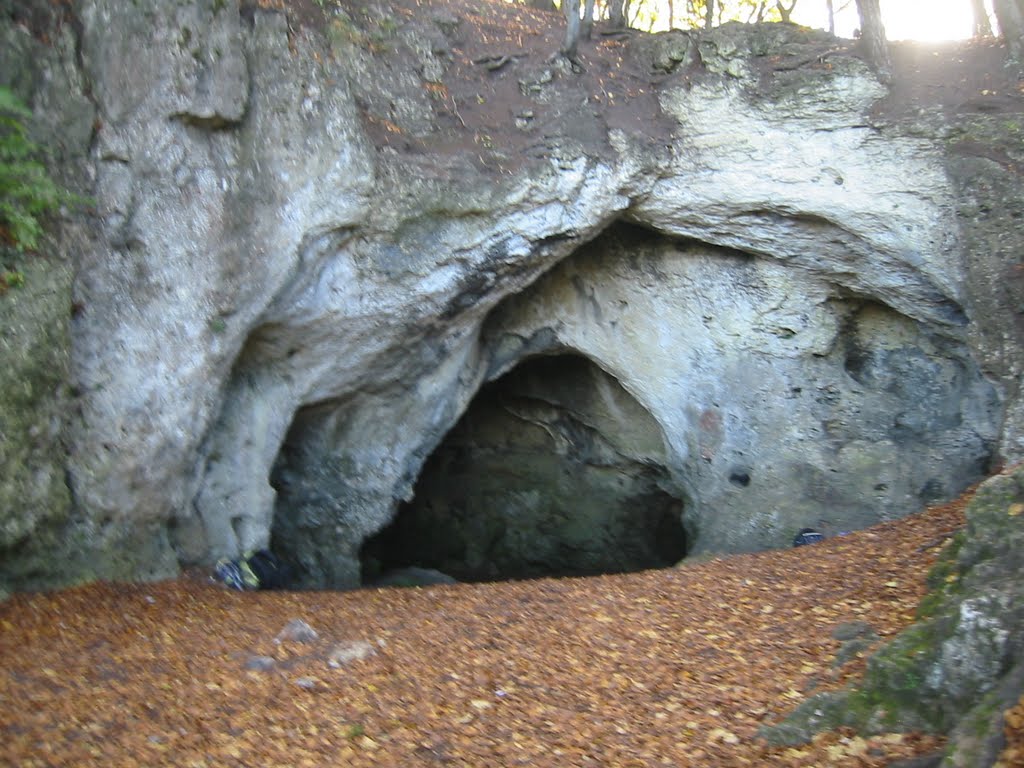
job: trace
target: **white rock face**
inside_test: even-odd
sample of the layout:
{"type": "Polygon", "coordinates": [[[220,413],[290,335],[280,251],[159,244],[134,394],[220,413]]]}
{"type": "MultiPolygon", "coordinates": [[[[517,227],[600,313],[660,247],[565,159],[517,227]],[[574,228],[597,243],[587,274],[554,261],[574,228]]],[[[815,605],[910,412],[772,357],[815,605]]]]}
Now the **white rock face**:
{"type": "MultiPolygon", "coordinates": [[[[355,223],[365,214],[374,173],[352,101],[342,82],[325,94],[314,86],[294,91],[289,84],[318,81],[310,62],[290,58],[283,17],[259,17],[250,35],[242,37],[237,12],[153,4],[149,11],[162,17],[151,29],[175,39],[153,39],[144,13],[124,15],[119,3],[88,3],[83,57],[101,84],[97,94],[104,120],[95,141],[97,203],[104,222],[104,239],[81,258],[77,292],[86,312],[75,330],[73,356],[79,386],[86,394],[79,444],[92,447],[76,453],[74,471],[80,503],[116,518],[164,520],[191,508],[202,466],[198,451],[218,411],[238,399],[224,396],[236,358],[273,298],[308,269],[316,269],[316,242],[355,223]],[[242,41],[261,50],[249,66],[242,41]],[[334,147],[330,153],[310,151],[320,141],[334,147]],[[264,84],[248,96],[251,79],[264,84]]],[[[250,502],[260,497],[258,489],[245,485],[250,502]]]]}
{"type": "Polygon", "coordinates": [[[671,170],[636,208],[635,216],[664,232],[741,250],[808,271],[880,300],[911,317],[949,323],[958,320],[958,289],[963,279],[955,252],[957,240],[950,184],[932,147],[915,140],[883,138],[859,116],[884,94],[875,81],[862,77],[836,77],[828,91],[792,93],[787,100],[743,108],[739,85],[667,93],[664,108],[680,122],[680,141],[671,170]]]}
{"type": "Polygon", "coordinates": [[[266,545],[275,525],[310,584],[358,585],[358,547],[409,498],[420,467],[482,385],[529,355],[572,350],[610,372],[650,412],[665,436],[667,466],[700,550],[742,550],[782,545],[804,524],[838,531],[918,510],[924,501],[951,495],[981,474],[1000,436],[1001,403],[965,346],[961,264],[950,189],[939,149],[922,140],[882,136],[863,115],[882,90],[863,67],[772,102],[751,103],[737,79],[664,87],[661,106],[678,127],[664,156],[650,156],[636,137],[612,130],[603,153],[561,148],[548,162],[499,177],[374,150],[346,80],[312,39],[290,39],[283,15],[261,12],[242,22],[233,3],[126,11],[112,0],[86,2],[83,61],[100,84],[95,95],[102,118],[93,155],[103,236],[80,257],[75,297],[86,308],[74,325],[73,363],[82,406],[70,468],[76,500],[84,514],[121,524],[166,526],[179,560],[199,563],[266,545]]]}
{"type": "Polygon", "coordinates": [[[742,550],[784,545],[796,530],[808,525],[833,534],[904,514],[906,510],[948,494],[984,461],[997,424],[976,412],[980,402],[995,410],[993,392],[969,359],[950,357],[945,341],[922,331],[918,324],[877,303],[844,299],[827,279],[771,261],[699,245],[675,245],[628,230],[574,256],[491,316],[485,338],[497,352],[494,365],[502,371],[519,360],[525,339],[546,338],[545,350],[532,347],[529,354],[572,348],[612,374],[654,416],[666,438],[678,495],[686,500],[689,529],[696,533],[695,550],[742,550]]]}

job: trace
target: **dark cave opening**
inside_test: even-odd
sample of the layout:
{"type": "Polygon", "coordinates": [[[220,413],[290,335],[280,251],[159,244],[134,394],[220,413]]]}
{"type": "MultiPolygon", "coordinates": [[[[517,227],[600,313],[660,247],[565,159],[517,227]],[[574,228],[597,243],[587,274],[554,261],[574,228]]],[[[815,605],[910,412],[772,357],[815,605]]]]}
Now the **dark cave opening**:
{"type": "MultiPolygon", "coordinates": [[[[438,571],[460,581],[472,582],[557,576],[579,576],[626,572],[672,566],[686,556],[688,538],[683,526],[684,502],[672,492],[661,429],[650,413],[613,378],[585,357],[573,353],[531,358],[480,390],[465,413],[424,464],[411,501],[401,506],[391,524],[365,541],[360,554],[363,584],[402,583],[392,575],[411,568],[438,571]]],[[[431,576],[420,570],[410,577],[411,583],[431,576]]]]}

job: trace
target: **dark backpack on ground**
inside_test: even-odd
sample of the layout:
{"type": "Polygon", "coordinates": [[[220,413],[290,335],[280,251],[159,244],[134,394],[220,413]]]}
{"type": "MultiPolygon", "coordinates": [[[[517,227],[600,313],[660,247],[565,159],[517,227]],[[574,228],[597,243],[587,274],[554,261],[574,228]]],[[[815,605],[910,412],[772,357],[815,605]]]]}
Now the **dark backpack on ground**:
{"type": "Polygon", "coordinates": [[[810,528],[803,528],[796,536],[793,540],[793,546],[797,547],[820,542],[825,538],[823,534],[810,528]]]}
{"type": "Polygon", "coordinates": [[[260,589],[281,589],[287,585],[288,577],[286,566],[269,550],[261,549],[249,556],[246,561],[249,567],[258,580],[260,589]]]}
{"type": "Polygon", "coordinates": [[[269,550],[261,549],[236,560],[225,559],[218,562],[215,569],[214,577],[229,587],[239,590],[279,589],[287,586],[289,575],[287,567],[269,550]]]}

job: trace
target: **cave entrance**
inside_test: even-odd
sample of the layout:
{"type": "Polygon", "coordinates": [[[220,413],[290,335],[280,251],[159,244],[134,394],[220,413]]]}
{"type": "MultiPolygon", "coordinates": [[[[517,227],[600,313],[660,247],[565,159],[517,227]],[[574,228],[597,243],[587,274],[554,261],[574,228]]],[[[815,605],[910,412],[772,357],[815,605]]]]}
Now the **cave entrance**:
{"type": "Polygon", "coordinates": [[[424,464],[411,501],[401,506],[392,524],[364,542],[360,555],[364,584],[387,582],[387,574],[412,567],[437,570],[463,582],[627,572],[674,565],[687,554],[687,537],[683,527],[684,502],[672,493],[661,429],[651,414],[612,377],[588,359],[575,354],[529,358],[501,378],[483,387],[462,417],[424,464]]]}

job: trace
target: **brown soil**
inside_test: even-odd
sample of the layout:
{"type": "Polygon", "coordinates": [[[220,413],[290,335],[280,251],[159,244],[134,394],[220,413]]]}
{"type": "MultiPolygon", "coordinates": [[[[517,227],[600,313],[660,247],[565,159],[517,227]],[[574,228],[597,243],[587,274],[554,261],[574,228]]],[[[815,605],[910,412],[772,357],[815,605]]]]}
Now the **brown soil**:
{"type": "Polygon", "coordinates": [[[939,748],[936,738],[905,734],[866,739],[834,732],[798,749],[770,749],[755,736],[760,724],[777,720],[814,689],[839,685],[863,669],[863,658],[834,669],[839,643],[831,634],[841,622],[866,621],[886,639],[908,625],[924,592],[924,575],[950,534],[963,525],[963,500],[918,515],[808,547],[719,559],[663,571],[593,578],[340,592],[233,593],[197,576],[149,585],[96,584],[51,594],[16,595],[0,607],[0,650],[5,665],[0,681],[0,764],[23,766],[433,766],[656,766],[877,766],[939,748]],[[375,655],[332,667],[332,649],[351,641],[371,643],[375,655]],[[274,639],[293,619],[303,619],[320,634],[311,643],[274,639]],[[246,669],[258,656],[274,660],[263,670],[246,669]]]}
{"type": "Polygon", "coordinates": [[[973,114],[1019,114],[1024,112],[1024,81],[1019,76],[1021,70],[1007,64],[1005,45],[996,40],[982,39],[934,45],[903,43],[892,46],[896,75],[892,84],[891,95],[880,104],[877,111],[893,117],[911,116],[923,109],[941,109],[955,126],[958,118],[973,114]]]}
{"type": "MultiPolygon", "coordinates": [[[[408,155],[428,154],[433,158],[455,157],[471,160],[475,168],[499,175],[510,173],[532,162],[550,159],[566,136],[597,153],[606,151],[608,131],[615,128],[645,139],[651,146],[664,145],[671,134],[671,125],[661,117],[656,88],[668,75],[652,73],[632,41],[636,33],[611,34],[599,24],[591,40],[582,45],[576,66],[556,55],[564,32],[560,15],[502,2],[461,0],[441,4],[403,0],[389,4],[387,13],[409,23],[424,23],[424,19],[459,20],[451,39],[450,61],[442,81],[420,83],[432,102],[435,121],[427,135],[411,131],[383,104],[374,99],[373,85],[364,90],[361,101],[369,133],[379,147],[387,147],[408,155]]],[[[401,47],[386,40],[370,47],[383,70],[406,72],[418,68],[401,47]]],[[[357,1],[339,0],[339,4],[374,35],[374,24],[357,1]]],[[[302,14],[314,24],[316,15],[302,14]]]]}

